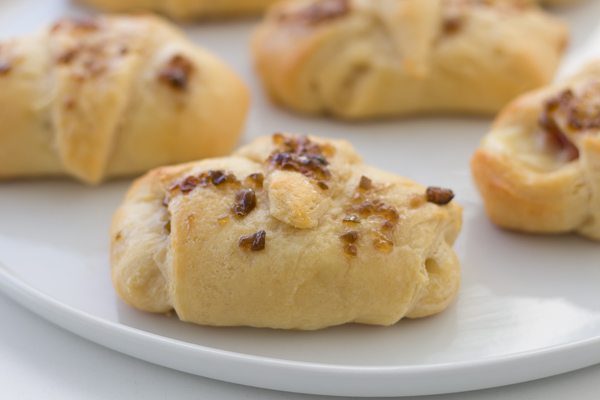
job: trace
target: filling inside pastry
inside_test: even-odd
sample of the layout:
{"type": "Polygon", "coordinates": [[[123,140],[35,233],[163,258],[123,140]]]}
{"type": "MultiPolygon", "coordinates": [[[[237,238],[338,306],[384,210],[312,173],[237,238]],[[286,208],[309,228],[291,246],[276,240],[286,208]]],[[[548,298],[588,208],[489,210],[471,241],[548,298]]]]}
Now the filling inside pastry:
{"type": "Polygon", "coordinates": [[[519,160],[535,170],[550,171],[558,169],[567,164],[578,160],[580,156],[578,143],[584,135],[600,131],[600,81],[589,81],[575,88],[568,88],[545,100],[541,109],[532,113],[526,124],[518,125],[510,125],[502,129],[500,134],[491,139],[494,143],[512,154],[519,160]]]}

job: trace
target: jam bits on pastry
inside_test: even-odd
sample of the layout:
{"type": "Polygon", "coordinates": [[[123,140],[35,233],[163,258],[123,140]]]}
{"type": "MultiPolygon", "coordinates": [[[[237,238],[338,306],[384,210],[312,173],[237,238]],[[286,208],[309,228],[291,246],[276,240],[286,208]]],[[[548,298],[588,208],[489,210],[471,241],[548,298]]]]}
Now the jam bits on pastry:
{"type": "Polygon", "coordinates": [[[238,244],[240,248],[246,250],[255,252],[256,251],[261,251],[265,249],[266,245],[266,233],[263,229],[253,234],[240,237],[238,244]]]}
{"type": "Polygon", "coordinates": [[[455,195],[453,191],[449,189],[437,187],[428,187],[426,190],[426,198],[428,202],[438,205],[442,206],[448,204],[454,199],[455,195]]]}
{"type": "Polygon", "coordinates": [[[238,217],[244,217],[248,215],[256,206],[257,202],[255,193],[253,189],[242,189],[236,193],[234,206],[232,208],[232,212],[238,217]]]}
{"type": "Polygon", "coordinates": [[[330,178],[331,174],[328,168],[329,163],[321,146],[312,142],[307,136],[293,137],[288,137],[281,134],[275,134],[272,139],[277,148],[270,156],[268,160],[273,168],[283,170],[298,172],[310,178],[322,181],[330,178]]]}
{"type": "Polygon", "coordinates": [[[339,236],[344,245],[344,249],[345,253],[351,256],[355,256],[358,254],[358,250],[356,244],[359,238],[359,233],[356,231],[349,231],[339,236]]]}
{"type": "MultiPolygon", "coordinates": [[[[355,192],[352,197],[352,202],[347,208],[347,213],[343,218],[343,224],[346,226],[355,226],[367,231],[372,238],[372,244],[377,251],[388,253],[392,251],[394,246],[393,231],[399,221],[399,214],[395,207],[387,204],[377,196],[376,186],[371,179],[365,176],[361,176],[355,192]],[[361,225],[361,219],[365,223],[361,225]]],[[[359,253],[355,243],[358,238],[358,231],[351,231],[342,235],[342,239],[346,239],[344,249],[347,254],[355,256],[359,253]],[[351,251],[348,251],[348,244],[352,245],[351,251]],[[355,236],[355,240],[351,241],[346,240],[355,236]]]]}
{"type": "Polygon", "coordinates": [[[173,184],[169,188],[169,192],[179,192],[183,194],[189,193],[197,187],[207,187],[211,185],[218,187],[227,184],[239,185],[240,183],[233,173],[222,171],[224,170],[209,170],[196,175],[191,175],[173,184]]]}
{"type": "Polygon", "coordinates": [[[159,80],[175,90],[184,91],[188,88],[188,84],[195,70],[193,63],[186,57],[180,54],[177,54],[172,56],[164,67],[159,72],[158,76],[159,80]]]}
{"type": "Polygon", "coordinates": [[[273,136],[273,142],[277,148],[269,157],[267,161],[272,168],[287,171],[295,171],[313,180],[316,185],[322,190],[328,190],[330,185],[326,182],[331,178],[331,173],[328,167],[329,163],[326,157],[334,155],[334,150],[331,146],[325,145],[320,145],[313,142],[306,136],[291,137],[278,133],[273,136]]]}
{"type": "Polygon", "coordinates": [[[254,186],[255,189],[262,189],[263,187],[264,179],[264,175],[261,173],[253,173],[249,175],[248,175],[245,180],[245,184],[248,186],[254,186]]]}

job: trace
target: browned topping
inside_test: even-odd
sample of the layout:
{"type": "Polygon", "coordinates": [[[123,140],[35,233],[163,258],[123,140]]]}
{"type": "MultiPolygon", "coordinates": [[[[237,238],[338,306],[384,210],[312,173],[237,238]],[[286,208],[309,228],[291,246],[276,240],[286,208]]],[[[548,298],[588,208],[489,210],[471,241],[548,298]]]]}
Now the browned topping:
{"type": "Polygon", "coordinates": [[[75,109],[77,104],[74,98],[72,97],[68,97],[64,102],[63,104],[65,109],[70,110],[71,110],[75,109]]]}
{"type": "Polygon", "coordinates": [[[168,234],[172,233],[171,232],[171,220],[168,220],[166,224],[165,223],[164,227],[168,234]]]}
{"type": "Polygon", "coordinates": [[[0,60],[0,76],[3,76],[8,74],[12,70],[12,66],[8,61],[4,61],[0,60]]]}
{"type": "Polygon", "coordinates": [[[273,168],[282,170],[298,172],[310,178],[320,181],[326,181],[331,177],[331,173],[328,168],[329,163],[325,157],[321,146],[313,142],[307,136],[293,137],[288,137],[281,134],[275,134],[273,137],[273,142],[278,148],[269,156],[268,161],[273,168]]]}
{"type": "Polygon", "coordinates": [[[260,251],[265,249],[266,239],[266,233],[263,229],[254,234],[250,235],[241,236],[238,243],[239,247],[245,250],[256,251],[260,251]]]}
{"type": "Polygon", "coordinates": [[[223,226],[227,224],[229,222],[230,218],[228,215],[225,215],[218,218],[217,221],[219,224],[219,225],[223,226]]]}
{"type": "Polygon", "coordinates": [[[373,235],[374,233],[373,245],[377,250],[385,253],[389,253],[393,250],[394,244],[392,240],[388,237],[380,232],[374,230],[373,235]]]}
{"type": "Polygon", "coordinates": [[[443,33],[446,35],[452,35],[459,32],[463,26],[464,22],[463,16],[459,15],[448,15],[443,21],[443,33]]]}
{"type": "Polygon", "coordinates": [[[122,239],[122,233],[120,230],[115,236],[114,240],[117,241],[123,240],[122,239]]]}
{"type": "Polygon", "coordinates": [[[68,18],[62,19],[53,24],[50,30],[53,33],[57,32],[57,31],[70,28],[71,29],[82,31],[94,31],[99,29],[100,27],[99,21],[90,17],[78,17],[76,18],[68,18]]]}
{"type": "Polygon", "coordinates": [[[236,193],[235,202],[234,206],[232,207],[232,211],[236,216],[240,217],[244,217],[248,215],[256,206],[257,202],[255,193],[253,189],[242,189],[236,193]]]}
{"type": "Polygon", "coordinates": [[[344,248],[345,253],[351,256],[356,256],[358,252],[356,245],[352,244],[346,244],[345,243],[344,248]]]}
{"type": "MultiPolygon", "coordinates": [[[[370,233],[373,238],[372,243],[375,249],[382,252],[387,253],[392,252],[394,245],[393,238],[394,230],[400,219],[400,215],[394,207],[387,204],[382,200],[376,197],[375,187],[374,183],[368,177],[362,176],[357,187],[356,191],[352,197],[352,202],[347,209],[348,214],[344,217],[343,223],[355,225],[361,223],[361,219],[365,220],[365,228],[372,227],[374,223],[380,225],[370,229],[370,233]]],[[[348,246],[346,245],[343,249],[348,253],[348,246]]],[[[355,253],[357,249],[349,249],[355,253]]]]}
{"type": "Polygon", "coordinates": [[[351,210],[357,213],[364,218],[374,215],[379,216],[393,224],[397,223],[399,219],[399,215],[395,208],[386,204],[382,201],[378,199],[373,200],[366,200],[358,204],[352,206],[351,210]]]}
{"type": "Polygon", "coordinates": [[[187,89],[189,81],[194,71],[194,67],[193,63],[182,55],[178,54],[172,57],[159,73],[159,80],[174,89],[183,91],[187,89]]]}
{"type": "Polygon", "coordinates": [[[453,200],[455,196],[452,190],[438,187],[428,187],[426,191],[426,197],[428,202],[433,203],[439,205],[445,205],[449,203],[453,200]]]}
{"type": "Polygon", "coordinates": [[[344,217],[343,222],[351,224],[359,224],[360,222],[360,218],[356,215],[348,215],[344,217]]]}
{"type": "Polygon", "coordinates": [[[198,177],[194,176],[188,176],[180,183],[178,185],[179,190],[183,193],[188,193],[192,191],[197,186],[200,184],[200,180],[198,177]]]}
{"type": "Polygon", "coordinates": [[[348,231],[340,236],[340,238],[343,242],[348,243],[355,243],[359,238],[359,233],[356,231],[348,231]]]}
{"type": "Polygon", "coordinates": [[[363,191],[367,191],[373,188],[373,185],[372,180],[365,176],[361,176],[358,188],[363,191]]]}
{"type": "Polygon", "coordinates": [[[328,190],[329,189],[329,185],[326,183],[322,181],[318,181],[317,184],[318,185],[320,189],[324,190],[328,190]]]}
{"type": "Polygon", "coordinates": [[[60,64],[68,64],[72,62],[74,60],[78,53],[78,49],[76,48],[66,50],[57,57],[56,62],[60,64]]]}
{"type": "Polygon", "coordinates": [[[255,186],[256,189],[261,189],[263,186],[264,179],[264,175],[261,173],[254,173],[250,175],[246,178],[246,182],[251,185],[255,186]]]}
{"type": "Polygon", "coordinates": [[[395,226],[394,223],[388,220],[386,220],[382,225],[382,230],[387,231],[392,230],[394,227],[395,226]]]}
{"type": "Polygon", "coordinates": [[[295,21],[310,25],[316,25],[323,22],[339,18],[349,13],[351,9],[350,0],[322,0],[314,2],[307,6],[290,12],[284,12],[279,15],[279,20],[283,22],[290,21],[295,21]]]}
{"type": "Polygon", "coordinates": [[[224,184],[240,184],[234,174],[219,170],[208,170],[196,176],[192,175],[188,176],[182,180],[173,184],[169,188],[170,192],[179,190],[181,193],[186,194],[192,191],[197,187],[206,187],[211,184],[215,186],[220,186],[224,184]]]}

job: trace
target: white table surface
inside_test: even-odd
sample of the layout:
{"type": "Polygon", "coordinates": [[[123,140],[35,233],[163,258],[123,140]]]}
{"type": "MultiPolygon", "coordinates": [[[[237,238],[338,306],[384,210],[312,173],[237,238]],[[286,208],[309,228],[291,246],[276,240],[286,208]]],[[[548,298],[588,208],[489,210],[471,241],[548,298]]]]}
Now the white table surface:
{"type": "MultiPolygon", "coordinates": [[[[153,365],[112,351],[82,339],[47,322],[21,307],[4,296],[0,296],[0,399],[13,400],[29,399],[46,400],[142,399],[146,400],[163,399],[185,400],[190,399],[293,399],[325,399],[323,397],[277,392],[224,383],[194,376],[153,365]]],[[[596,400],[600,398],[600,365],[568,374],[529,383],[482,391],[429,397],[420,397],[419,400],[489,400],[496,399],[509,400],[516,399],[539,400],[596,400]]]]}

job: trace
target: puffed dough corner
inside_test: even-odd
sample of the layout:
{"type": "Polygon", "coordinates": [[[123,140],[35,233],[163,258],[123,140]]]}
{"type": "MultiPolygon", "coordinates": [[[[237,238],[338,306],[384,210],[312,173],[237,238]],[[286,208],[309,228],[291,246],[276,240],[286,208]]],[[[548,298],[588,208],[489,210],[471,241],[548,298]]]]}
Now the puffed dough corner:
{"type": "Polygon", "coordinates": [[[556,233],[577,232],[592,239],[600,240],[600,61],[595,61],[569,80],[527,94],[515,100],[500,115],[472,159],[472,169],[475,180],[483,197],[487,213],[494,222],[500,226],[514,230],[537,233],[556,233]]]}
{"type": "Polygon", "coordinates": [[[252,45],[256,68],[267,92],[276,103],[303,113],[332,115],[340,118],[359,119],[431,113],[492,114],[518,95],[551,82],[567,42],[568,34],[566,25],[536,6],[525,4],[520,0],[487,1],[463,0],[288,0],[274,6],[254,34],[252,45]]]}
{"type": "Polygon", "coordinates": [[[235,145],[242,130],[249,105],[249,91],[233,71],[220,60],[194,45],[174,26],[156,16],[116,16],[60,20],[40,33],[0,43],[0,179],[67,175],[92,184],[114,177],[139,174],[157,166],[228,154],[235,145]]]}
{"type": "Polygon", "coordinates": [[[454,202],[451,190],[424,187],[406,179],[365,165],[348,142],[290,135],[277,134],[271,137],[262,137],[230,156],[153,170],[135,182],[114,217],[111,232],[112,277],[116,291],[125,302],[141,310],[162,313],[174,310],[181,320],[204,325],[223,326],[245,326],[309,330],[353,322],[378,325],[392,325],[404,317],[413,318],[426,317],[443,311],[454,300],[460,285],[460,265],[452,246],[460,232],[462,208],[454,202]]]}

